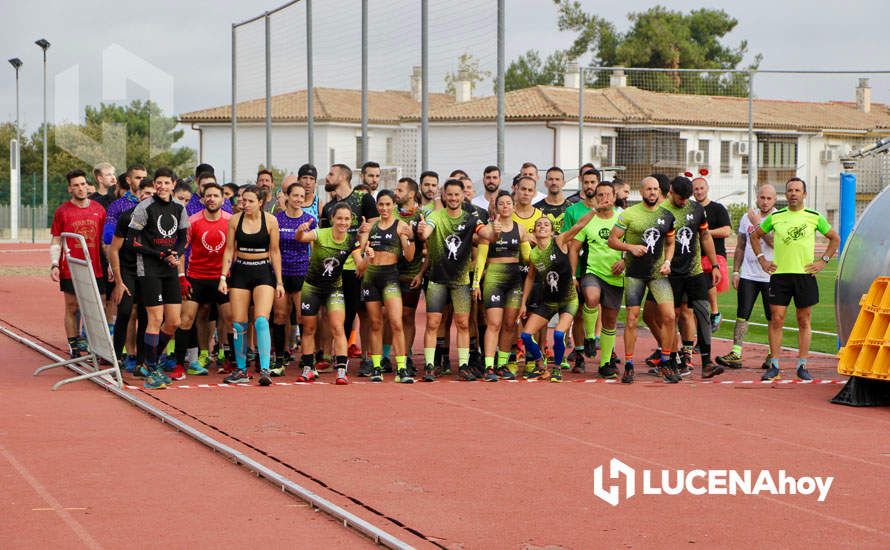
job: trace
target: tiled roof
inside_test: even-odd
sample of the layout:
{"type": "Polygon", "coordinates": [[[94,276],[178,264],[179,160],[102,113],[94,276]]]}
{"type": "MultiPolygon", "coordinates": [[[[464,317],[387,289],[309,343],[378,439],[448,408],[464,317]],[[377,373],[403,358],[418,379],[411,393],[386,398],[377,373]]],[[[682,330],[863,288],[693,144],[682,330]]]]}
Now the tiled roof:
{"type": "MultiPolygon", "coordinates": [[[[684,126],[748,127],[748,98],[660,93],[643,90],[635,87],[622,87],[585,90],[584,115],[586,121],[621,125],[652,124],[684,126]]],[[[765,129],[810,130],[833,129],[868,130],[890,130],[890,112],[885,104],[872,103],[871,113],[862,113],[851,102],[812,102],[754,99],[754,127],[765,129]]],[[[505,98],[507,120],[577,120],[578,106],[578,89],[550,86],[536,86],[529,88],[508,92],[505,98]]],[[[430,121],[483,121],[496,119],[496,97],[485,97],[463,103],[450,105],[430,111],[430,121]]]]}
{"type": "MultiPolygon", "coordinates": [[[[361,90],[326,88],[314,88],[314,101],[315,121],[350,122],[361,122],[361,90]]],[[[368,97],[369,123],[397,123],[401,117],[419,115],[421,107],[419,102],[413,100],[409,91],[369,91],[368,97]]],[[[272,96],[272,118],[274,122],[298,122],[307,120],[306,97],[306,90],[300,90],[293,92],[272,96]]],[[[186,123],[213,122],[229,122],[231,118],[231,105],[184,113],[179,116],[180,121],[186,123]]],[[[237,115],[239,122],[260,122],[265,120],[265,98],[238,102],[237,115]]],[[[452,95],[439,93],[430,93],[430,109],[441,108],[455,101],[452,95]]]]}
{"type": "MultiPolygon", "coordinates": [[[[632,87],[585,89],[584,116],[587,122],[621,125],[707,126],[745,128],[748,124],[748,98],[660,93],[632,87]]],[[[823,129],[890,132],[890,111],[885,104],[873,103],[870,113],[863,113],[851,102],[813,102],[761,99],[754,99],[754,127],[760,129],[815,131],[823,129]]],[[[578,98],[577,89],[554,86],[537,86],[506,93],[506,119],[510,121],[555,120],[577,120],[578,98]]],[[[451,94],[430,94],[430,122],[478,122],[495,120],[497,109],[496,96],[487,96],[456,104],[451,94]]],[[[401,121],[419,121],[421,104],[413,99],[408,91],[369,91],[369,122],[395,124],[401,121]]],[[[315,93],[315,121],[359,122],[361,114],[360,90],[316,88],[315,93]]],[[[276,122],[298,122],[306,120],[306,90],[272,96],[272,119],[276,122]]],[[[229,122],[231,115],[229,105],[181,114],[179,118],[184,123],[229,122]]],[[[238,103],[238,122],[262,122],[265,117],[265,99],[256,99],[238,103]]]]}

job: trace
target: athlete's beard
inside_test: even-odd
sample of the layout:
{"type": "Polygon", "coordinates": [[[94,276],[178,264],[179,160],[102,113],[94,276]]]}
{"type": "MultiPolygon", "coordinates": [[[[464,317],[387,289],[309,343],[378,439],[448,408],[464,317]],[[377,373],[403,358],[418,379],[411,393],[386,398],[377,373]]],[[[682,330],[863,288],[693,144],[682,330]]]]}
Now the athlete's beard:
{"type": "Polygon", "coordinates": [[[593,199],[595,196],[595,189],[593,190],[585,190],[583,193],[584,197],[589,200],[589,199],[593,199]]]}
{"type": "Polygon", "coordinates": [[[206,205],[205,206],[205,210],[206,208],[207,212],[213,214],[219,211],[221,207],[220,205],[213,206],[213,207],[206,205]]]}
{"type": "Polygon", "coordinates": [[[326,180],[325,182],[325,186],[324,187],[326,192],[332,192],[336,191],[340,184],[336,183],[332,183],[326,180]]]}
{"type": "Polygon", "coordinates": [[[616,199],[615,203],[615,207],[626,208],[627,203],[627,199],[625,198],[619,198],[621,199],[616,199]]]}
{"type": "Polygon", "coordinates": [[[493,193],[498,190],[499,186],[496,184],[484,184],[485,190],[490,193],[493,193]]]}
{"type": "Polygon", "coordinates": [[[644,197],[643,200],[646,205],[650,207],[656,205],[657,203],[657,198],[654,199],[650,201],[648,198],[644,197]]]}

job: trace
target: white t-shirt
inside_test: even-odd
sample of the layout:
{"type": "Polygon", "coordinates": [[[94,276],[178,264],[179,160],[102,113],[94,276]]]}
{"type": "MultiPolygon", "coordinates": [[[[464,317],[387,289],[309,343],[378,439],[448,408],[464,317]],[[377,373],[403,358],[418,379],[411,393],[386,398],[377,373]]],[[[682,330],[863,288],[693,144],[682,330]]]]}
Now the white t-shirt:
{"type": "MultiPolygon", "coordinates": [[[[746,243],[743,261],[740,270],[740,276],[746,279],[761,282],[769,282],[771,276],[764,271],[760,265],[752,248],[751,243],[750,234],[758,227],[751,224],[748,214],[747,213],[740,219],[738,234],[746,236],[746,243]]],[[[763,254],[767,260],[772,261],[774,257],[773,248],[763,240],[761,240],[761,246],[763,254]]]]}
{"type": "Polygon", "coordinates": [[[471,201],[471,205],[472,204],[487,211],[490,207],[489,200],[486,198],[484,193],[474,197],[471,201]]]}

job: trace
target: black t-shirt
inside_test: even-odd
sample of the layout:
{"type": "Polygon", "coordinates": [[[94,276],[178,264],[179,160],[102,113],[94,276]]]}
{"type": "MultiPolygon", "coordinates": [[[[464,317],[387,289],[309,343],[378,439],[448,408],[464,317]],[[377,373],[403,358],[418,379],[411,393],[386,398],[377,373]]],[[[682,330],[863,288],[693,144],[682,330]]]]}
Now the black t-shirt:
{"type": "Polygon", "coordinates": [[[181,256],[187,243],[188,217],[184,207],[173,200],[165,201],[154,195],[142,201],[132,210],[129,227],[137,253],[137,276],[177,276],[177,267],[169,265],[163,257],[174,251],[181,256]]]}
{"type": "MultiPolygon", "coordinates": [[[[726,208],[721,204],[711,201],[708,205],[704,207],[707,218],[709,229],[711,230],[731,225],[731,220],[726,208]]],[[[716,254],[726,258],[725,238],[719,238],[713,237],[716,254]]]]}
{"type": "Polygon", "coordinates": [[[483,224],[487,224],[489,221],[489,211],[476,205],[472,204],[470,200],[465,200],[462,205],[462,209],[466,212],[471,213],[475,213],[483,224]]]}
{"type": "Polygon", "coordinates": [[[128,234],[128,227],[130,223],[132,214],[132,210],[120,214],[114,232],[114,236],[123,239],[123,243],[118,253],[119,257],[120,269],[134,276],[136,275],[137,266],[136,257],[136,252],[132,245],[132,241],[128,234]]]}
{"type": "Polygon", "coordinates": [[[117,198],[113,192],[109,191],[106,195],[102,195],[97,192],[89,195],[89,199],[98,203],[105,209],[107,210],[109,205],[117,198]]]}
{"type": "Polygon", "coordinates": [[[533,206],[541,211],[544,216],[551,220],[553,226],[554,232],[558,233],[564,230],[562,226],[566,211],[572,203],[565,199],[561,205],[553,205],[547,202],[545,198],[541,200],[533,205],[533,206]]]}
{"type": "Polygon", "coordinates": [[[379,216],[374,199],[370,194],[362,190],[355,189],[348,196],[342,199],[329,201],[323,209],[320,216],[319,225],[320,228],[331,227],[331,219],[333,211],[333,207],[338,203],[343,202],[348,204],[353,213],[352,219],[352,223],[348,231],[351,235],[357,233],[362,217],[368,220],[379,216]]]}

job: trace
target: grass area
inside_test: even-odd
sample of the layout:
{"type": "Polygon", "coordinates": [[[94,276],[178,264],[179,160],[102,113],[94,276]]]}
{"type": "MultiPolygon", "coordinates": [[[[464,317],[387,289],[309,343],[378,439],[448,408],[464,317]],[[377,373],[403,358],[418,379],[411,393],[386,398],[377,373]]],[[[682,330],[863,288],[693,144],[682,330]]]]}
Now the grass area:
{"type": "MultiPolygon", "coordinates": [[[[820,295],[820,302],[812,308],[812,327],[814,331],[836,333],[837,329],[835,314],[835,279],[837,272],[837,260],[835,257],[817,277],[820,295]]],[[[714,335],[718,337],[732,339],[735,324],[731,321],[735,321],[737,306],[737,292],[730,287],[730,290],[718,296],[718,304],[724,320],[719,331],[714,335]]],[[[797,331],[787,329],[796,327],[796,312],[792,301],[787,311],[783,341],[783,345],[797,349],[797,331]]],[[[812,334],[811,350],[828,353],[837,353],[837,336],[812,334]]],[[[749,326],[746,342],[767,343],[767,327],[749,326]]],[[[748,323],[767,324],[759,299],[748,323]]]]}

